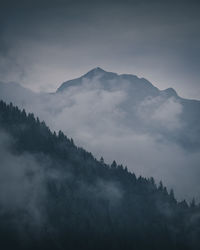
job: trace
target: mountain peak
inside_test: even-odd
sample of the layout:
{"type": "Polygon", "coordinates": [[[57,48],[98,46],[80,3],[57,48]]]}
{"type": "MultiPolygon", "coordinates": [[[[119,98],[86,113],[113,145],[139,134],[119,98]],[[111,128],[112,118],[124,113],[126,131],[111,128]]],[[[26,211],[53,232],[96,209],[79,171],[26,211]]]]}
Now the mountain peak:
{"type": "Polygon", "coordinates": [[[95,67],[97,68],[94,68],[85,74],[84,73],[84,77],[92,77],[97,75],[100,74],[106,73],[106,71],[99,67],[95,67]]]}
{"type": "Polygon", "coordinates": [[[177,97],[178,96],[176,92],[173,88],[168,88],[162,91],[169,96],[172,96],[177,97]]]}
{"type": "Polygon", "coordinates": [[[97,68],[93,68],[93,69],[89,71],[101,72],[105,72],[106,71],[99,67],[95,67],[97,68]]]}

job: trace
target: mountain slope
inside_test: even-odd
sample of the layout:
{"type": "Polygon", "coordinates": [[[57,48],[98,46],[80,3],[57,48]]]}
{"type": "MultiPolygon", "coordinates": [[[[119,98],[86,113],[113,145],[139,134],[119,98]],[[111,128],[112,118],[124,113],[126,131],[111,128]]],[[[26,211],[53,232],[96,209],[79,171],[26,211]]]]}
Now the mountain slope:
{"type": "Polygon", "coordinates": [[[0,241],[4,249],[62,249],[142,249],[198,249],[199,241],[199,233],[200,223],[198,218],[199,208],[193,202],[189,208],[185,201],[178,203],[174,197],[173,192],[168,193],[162,183],[157,187],[153,179],[138,178],[121,165],[117,165],[115,161],[110,165],[105,164],[103,160],[97,161],[92,155],[81,148],[75,146],[72,139],[68,139],[61,131],[58,135],[51,132],[45,124],[34,118],[32,114],[28,115],[12,105],[8,105],[0,101],[0,115],[1,141],[6,141],[0,148],[1,156],[0,175],[3,179],[0,183],[0,207],[1,211],[0,220],[0,241]],[[15,199],[11,201],[9,196],[12,195],[12,186],[15,194],[15,199]],[[5,177],[7,185],[2,181],[5,177]]]}

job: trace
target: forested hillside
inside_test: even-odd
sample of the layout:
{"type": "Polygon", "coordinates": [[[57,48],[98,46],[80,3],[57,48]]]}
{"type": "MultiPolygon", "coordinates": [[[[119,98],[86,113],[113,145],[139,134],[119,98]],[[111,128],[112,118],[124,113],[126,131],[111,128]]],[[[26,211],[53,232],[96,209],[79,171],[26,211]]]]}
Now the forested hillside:
{"type": "Polygon", "coordinates": [[[92,154],[76,146],[73,140],[64,135],[61,131],[57,134],[49,129],[44,122],[40,122],[33,114],[27,114],[11,104],[8,105],[0,100],[0,154],[1,158],[0,167],[0,243],[1,249],[59,249],[80,250],[110,249],[130,249],[143,250],[178,249],[182,250],[199,249],[200,243],[200,208],[193,200],[190,205],[185,201],[178,202],[174,196],[173,190],[169,191],[161,182],[157,186],[153,178],[148,179],[141,177],[136,177],[134,173],[129,172],[127,168],[114,162],[110,165],[106,164],[102,158],[98,161],[92,154]]]}

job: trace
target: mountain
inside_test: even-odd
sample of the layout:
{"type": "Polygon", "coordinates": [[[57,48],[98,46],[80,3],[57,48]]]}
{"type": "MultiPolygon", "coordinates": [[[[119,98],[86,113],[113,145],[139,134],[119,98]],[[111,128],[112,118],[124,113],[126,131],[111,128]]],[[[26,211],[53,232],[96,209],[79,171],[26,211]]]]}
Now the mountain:
{"type": "Polygon", "coordinates": [[[48,124],[51,130],[59,131],[60,130],[74,138],[75,142],[80,146],[93,153],[98,160],[102,154],[107,162],[111,162],[115,159],[136,173],[137,176],[142,175],[147,177],[154,176],[157,182],[161,179],[170,187],[174,188],[179,199],[187,196],[187,200],[191,200],[194,196],[200,201],[200,184],[198,178],[200,174],[199,162],[200,156],[200,101],[181,98],[174,89],[170,88],[164,90],[160,90],[147,80],[133,75],[108,72],[100,68],[95,68],[78,78],[65,82],[53,93],[35,93],[17,84],[0,83],[0,98],[7,103],[11,102],[20,108],[33,113],[48,124]],[[179,182],[175,181],[179,178],[179,182]]]}
{"type": "Polygon", "coordinates": [[[149,81],[143,78],[138,78],[136,75],[124,74],[119,75],[115,73],[108,72],[98,67],[93,69],[79,78],[65,82],[58,88],[56,93],[61,93],[66,91],[73,87],[81,87],[88,86],[110,92],[119,91],[124,91],[126,95],[126,99],[120,104],[120,108],[127,114],[125,123],[130,127],[134,127],[144,132],[159,133],[166,139],[172,140],[180,145],[181,145],[189,150],[194,150],[200,147],[200,101],[194,100],[190,100],[179,97],[173,88],[168,88],[164,90],[160,90],[152,85],[149,81]],[[180,109],[175,113],[173,114],[173,110],[180,109]],[[166,113],[167,108],[171,113],[166,113]]]}
{"type": "Polygon", "coordinates": [[[137,100],[140,100],[145,97],[148,96],[152,96],[164,95],[168,97],[178,97],[177,93],[176,92],[173,88],[169,88],[165,90],[161,91],[157,88],[152,85],[149,81],[143,78],[138,78],[137,76],[129,74],[124,74],[118,75],[117,73],[109,72],[106,71],[98,67],[91,70],[82,76],[78,78],[71,80],[65,82],[61,84],[61,86],[57,89],[57,93],[65,91],[70,87],[74,86],[78,86],[82,85],[86,81],[96,82],[97,81],[100,83],[103,88],[110,91],[114,89],[120,89],[124,87],[131,91],[131,95],[134,95],[134,97],[138,96],[137,100]]]}
{"type": "Polygon", "coordinates": [[[40,122],[33,114],[27,114],[11,104],[9,105],[0,100],[0,142],[0,152],[1,156],[0,175],[0,243],[3,249],[50,249],[80,249],[84,250],[109,249],[161,249],[192,250],[198,249],[199,245],[200,222],[199,217],[200,208],[193,201],[189,206],[185,201],[179,202],[175,199],[173,191],[168,192],[161,182],[157,187],[153,178],[136,177],[134,173],[129,172],[126,167],[119,165],[114,161],[110,165],[105,163],[102,157],[99,161],[90,153],[75,145],[72,139],[68,138],[60,130],[57,134],[49,129],[44,122],[40,122]]]}
{"type": "Polygon", "coordinates": [[[130,75],[126,74],[119,75],[115,73],[111,72],[108,72],[98,67],[93,69],[79,78],[65,82],[57,89],[57,93],[64,91],[68,88],[72,86],[79,86],[87,81],[95,83],[98,82],[101,86],[104,89],[110,91],[123,88],[127,88],[131,90],[131,94],[135,96],[136,96],[136,91],[139,98],[140,98],[148,93],[148,95],[151,94],[152,96],[156,96],[159,92],[159,90],[155,87],[148,81],[146,79],[142,78],[141,79],[134,75],[130,75]]]}

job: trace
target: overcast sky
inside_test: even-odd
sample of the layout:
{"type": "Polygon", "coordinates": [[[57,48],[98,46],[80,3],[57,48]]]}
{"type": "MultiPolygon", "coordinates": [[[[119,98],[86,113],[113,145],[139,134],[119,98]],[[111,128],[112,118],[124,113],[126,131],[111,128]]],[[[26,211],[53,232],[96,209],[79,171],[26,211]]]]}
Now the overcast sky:
{"type": "Polygon", "coordinates": [[[161,89],[172,87],[183,97],[200,99],[200,4],[196,1],[111,1],[63,1],[41,0],[11,1],[7,0],[4,4],[1,0],[0,17],[0,80],[18,82],[36,91],[55,91],[62,82],[79,76],[97,66],[109,71],[120,73],[131,73],[148,79],[156,86],[161,89]]]}

